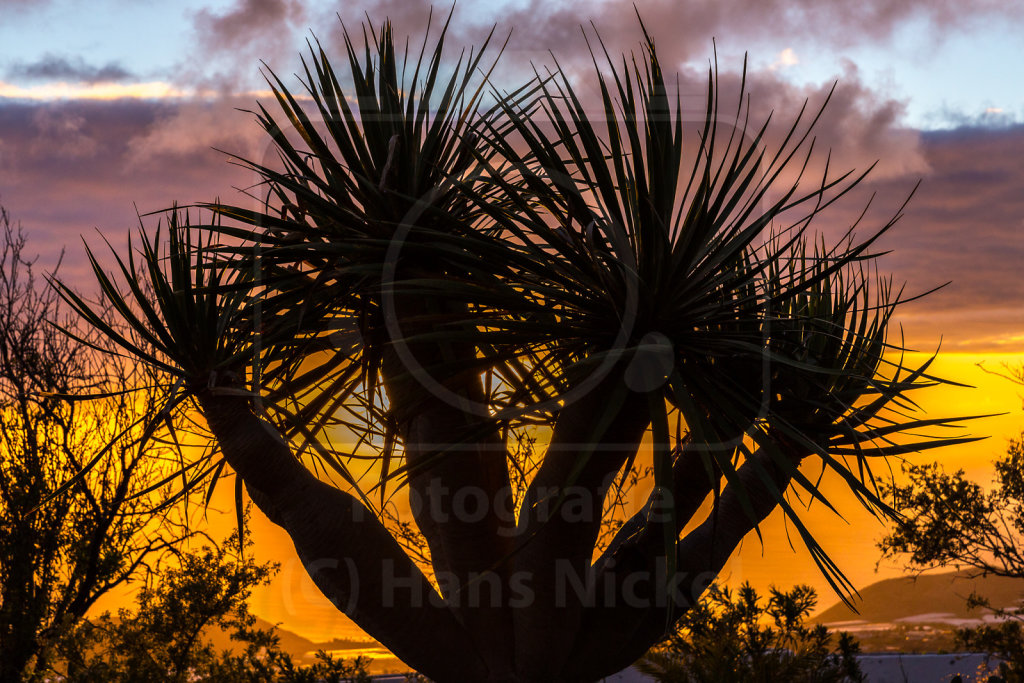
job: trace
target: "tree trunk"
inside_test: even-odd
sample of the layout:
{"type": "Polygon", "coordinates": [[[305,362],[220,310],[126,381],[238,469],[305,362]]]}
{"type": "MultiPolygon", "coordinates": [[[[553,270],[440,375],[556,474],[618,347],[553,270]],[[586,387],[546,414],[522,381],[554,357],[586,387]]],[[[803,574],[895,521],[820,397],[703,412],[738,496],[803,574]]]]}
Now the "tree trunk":
{"type": "Polygon", "coordinates": [[[368,634],[383,643],[406,664],[441,681],[486,681],[486,667],[473,647],[470,636],[378,519],[352,496],[316,479],[293,455],[274,427],[254,414],[248,398],[217,394],[215,390],[199,394],[200,406],[229,464],[243,480],[254,502],[270,519],[287,530],[307,571],[320,590],[368,634]]]}

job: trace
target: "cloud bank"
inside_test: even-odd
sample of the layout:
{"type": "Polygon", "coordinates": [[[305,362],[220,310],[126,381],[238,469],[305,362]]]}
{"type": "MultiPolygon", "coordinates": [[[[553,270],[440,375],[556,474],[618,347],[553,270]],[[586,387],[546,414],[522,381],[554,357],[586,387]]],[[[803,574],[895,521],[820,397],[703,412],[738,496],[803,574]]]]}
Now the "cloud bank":
{"type": "Polygon", "coordinates": [[[38,60],[31,62],[16,61],[8,67],[6,74],[8,79],[26,79],[34,81],[65,81],[88,84],[122,82],[135,79],[135,75],[117,62],[110,62],[101,66],[89,64],[83,58],[63,56],[48,53],[38,60]]]}
{"type": "MultiPolygon", "coordinates": [[[[217,84],[217,98],[39,102],[0,100],[0,200],[30,231],[33,247],[54,262],[62,244],[70,247],[65,269],[87,286],[77,236],[97,228],[117,241],[138,223],[134,212],[159,210],[175,201],[245,200],[234,188],[251,186],[257,179],[212,148],[262,160],[270,149],[251,116],[236,110],[254,108],[254,95],[239,93],[235,74],[252,67],[256,59],[292,50],[293,28],[318,18],[294,0],[240,0],[225,10],[196,13],[197,54],[216,68],[188,76],[217,84]]],[[[877,195],[864,225],[879,224],[898,208],[919,178],[925,179],[898,226],[878,247],[893,250],[880,264],[916,293],[952,280],[949,287],[906,308],[908,341],[930,349],[944,333],[946,348],[997,349],[1024,334],[1024,292],[1014,256],[1024,253],[1024,169],[1024,127],[1007,120],[969,121],[950,131],[925,134],[903,125],[905,103],[871,89],[853,64],[848,64],[815,131],[818,168],[830,148],[832,169],[862,168],[880,162],[858,194],[830,209],[819,226],[834,235],[852,224],[872,192],[877,195]]],[[[840,25],[848,37],[862,30],[868,40],[883,40],[907,17],[923,18],[938,36],[949,27],[984,16],[1018,21],[1024,8],[991,3],[918,2],[819,3],[773,0],[759,4],[731,1],[678,4],[660,0],[641,1],[640,8],[667,70],[678,71],[681,99],[695,126],[702,119],[707,72],[691,64],[710,53],[710,35],[733,36],[734,42],[787,31],[820,32],[823,41],[840,25]]],[[[550,46],[584,98],[596,102],[591,59],[579,28],[580,18],[592,15],[611,54],[637,49],[642,34],[630,7],[610,2],[595,5],[542,3],[524,0],[502,12],[501,26],[517,26],[502,62],[509,84],[517,84],[533,63],[551,65],[550,46]]],[[[754,125],[772,115],[776,141],[805,102],[814,111],[828,96],[833,82],[797,86],[785,79],[782,69],[766,68],[776,57],[781,67],[799,57],[774,50],[764,69],[750,72],[748,83],[754,125]]],[[[96,66],[74,58],[54,56],[10,68],[38,78],[127,79],[131,76],[115,64],[96,66]]],[[[427,3],[384,0],[366,9],[373,18],[392,16],[398,36],[411,31],[413,47],[426,23],[427,3]]],[[[479,43],[491,21],[472,6],[459,5],[449,41],[453,56],[465,45],[479,43]]],[[[731,112],[740,88],[739,62],[722,60],[719,77],[724,111],[731,112]]],[[[341,68],[345,55],[339,44],[340,23],[333,17],[319,17],[324,45],[341,68]]],[[[357,36],[363,8],[344,7],[342,18],[357,36]]],[[[443,10],[434,16],[435,30],[446,14],[443,10]]]]}

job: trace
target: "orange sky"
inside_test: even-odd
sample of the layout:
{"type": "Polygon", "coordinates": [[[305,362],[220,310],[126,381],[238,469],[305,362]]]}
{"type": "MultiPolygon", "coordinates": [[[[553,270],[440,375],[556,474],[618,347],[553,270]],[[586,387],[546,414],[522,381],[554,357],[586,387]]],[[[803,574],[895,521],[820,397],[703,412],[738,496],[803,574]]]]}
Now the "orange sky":
{"type": "MultiPolygon", "coordinates": [[[[1009,440],[1019,437],[1024,428],[1023,387],[984,372],[975,365],[984,361],[986,368],[997,370],[1002,362],[1014,366],[1024,363],[1024,353],[979,354],[942,353],[934,365],[934,374],[970,384],[976,388],[941,387],[922,391],[917,398],[922,408],[931,416],[1006,413],[1000,416],[977,421],[966,428],[971,435],[989,437],[981,441],[909,456],[908,461],[915,463],[940,462],[948,470],[963,469],[968,477],[986,485],[992,483],[992,461],[1004,452],[1009,440]]],[[[857,588],[902,573],[899,562],[888,560],[876,567],[881,556],[875,545],[884,533],[884,527],[867,513],[837,479],[825,482],[824,492],[845,517],[845,522],[819,505],[812,506],[806,517],[810,528],[857,588]]],[[[733,564],[729,582],[748,580],[757,587],[807,583],[818,589],[820,606],[827,607],[837,600],[796,538],[796,552],[788,549],[783,518],[777,511],[765,524],[765,552],[755,537],[748,537],[733,564]]],[[[893,471],[899,475],[899,462],[893,461],[893,471]]]]}
{"type": "MultiPolygon", "coordinates": [[[[922,408],[931,416],[1006,413],[968,426],[970,434],[990,437],[978,442],[910,457],[912,462],[941,461],[947,469],[964,469],[970,478],[986,483],[991,480],[991,461],[1005,450],[1006,442],[1024,431],[1024,388],[978,369],[976,364],[983,361],[988,369],[998,370],[1003,362],[1013,366],[1024,364],[1024,353],[941,353],[933,368],[934,374],[970,384],[976,388],[943,387],[921,391],[917,398],[922,408]]],[[[280,562],[281,571],[270,586],[257,590],[251,601],[252,610],[262,617],[316,641],[336,637],[361,638],[361,632],[329,603],[309,580],[284,532],[256,512],[251,526],[258,560],[280,562]]],[[[857,587],[902,573],[898,563],[887,561],[876,568],[880,556],[875,546],[885,529],[864,510],[836,477],[825,479],[823,491],[846,517],[846,522],[817,504],[804,513],[808,526],[857,587]]],[[[837,600],[797,538],[790,549],[783,516],[777,512],[762,526],[765,542],[764,551],[755,535],[749,536],[722,575],[732,585],[748,580],[759,589],[805,583],[818,589],[821,607],[827,607],[837,600]]],[[[224,534],[235,524],[229,487],[225,486],[209,517],[216,534],[224,534]]],[[[921,362],[923,356],[908,358],[908,363],[921,362]]],[[[893,461],[893,469],[898,473],[900,463],[893,461]]],[[[105,601],[110,605],[124,598],[105,601]]]]}
{"type": "MultiPolygon", "coordinates": [[[[1021,388],[977,369],[980,360],[992,369],[1024,362],[1024,293],[1018,268],[1024,248],[1024,122],[1019,83],[1007,81],[991,63],[1017,64],[1024,9],[1013,3],[989,3],[983,11],[969,4],[919,0],[910,2],[800,3],[790,0],[702,3],[644,0],[639,3],[653,32],[668,37],[659,44],[664,62],[679,65],[682,91],[700,110],[712,35],[719,37],[723,86],[738,82],[742,50],[751,49],[749,84],[758,122],[772,110],[784,122],[806,101],[819,105],[838,77],[838,88],[816,130],[821,149],[833,149],[837,169],[880,164],[863,188],[886,219],[918,181],[925,180],[898,227],[877,246],[893,251],[880,264],[915,294],[952,279],[953,285],[902,311],[911,342],[946,340],[933,372],[977,387],[930,389],[917,398],[930,415],[1007,413],[969,426],[986,441],[924,454],[915,461],[939,460],[983,482],[991,477],[990,463],[1023,428],[1021,388]]],[[[250,186],[257,178],[228,163],[218,148],[260,161],[271,149],[248,113],[259,93],[258,59],[267,59],[286,79],[310,27],[320,31],[328,48],[338,47],[337,4],[188,0],[189,12],[179,17],[181,3],[109,3],[108,19],[91,4],[76,8],[44,0],[9,4],[0,30],[15,47],[0,65],[0,200],[25,227],[45,269],[68,247],[61,272],[72,284],[94,290],[77,237],[99,228],[123,254],[124,236],[137,225],[136,215],[182,201],[239,200],[234,188],[250,186]],[[133,12],[157,9],[175,16],[149,15],[148,24],[133,12]],[[152,25],[175,50],[161,51],[152,25]]],[[[516,30],[507,53],[513,67],[546,60],[552,47],[569,70],[589,68],[590,58],[579,38],[580,21],[596,19],[612,51],[635,48],[638,38],[631,3],[584,3],[462,4],[452,43],[475,43],[495,19],[516,30]]],[[[358,630],[317,592],[298,563],[286,534],[255,513],[253,528],[258,558],[282,563],[273,585],[256,593],[251,606],[261,616],[314,639],[358,635],[358,630]]],[[[807,512],[808,524],[856,586],[898,573],[892,563],[875,568],[882,529],[837,482],[826,480],[826,491],[848,518],[844,522],[819,506],[807,512]]],[[[804,582],[816,587],[825,606],[835,600],[800,546],[791,551],[778,514],[764,524],[765,549],[751,536],[728,568],[730,582],[750,581],[760,588],[804,582]]],[[[421,28],[425,1],[342,6],[354,27],[374,5],[387,5],[403,31],[421,28]]],[[[214,536],[223,536],[234,522],[230,486],[222,486],[209,516],[214,536]]],[[[858,201],[829,208],[833,225],[845,230],[864,206],[858,201]]],[[[108,608],[126,601],[122,592],[101,603],[108,608]]]]}

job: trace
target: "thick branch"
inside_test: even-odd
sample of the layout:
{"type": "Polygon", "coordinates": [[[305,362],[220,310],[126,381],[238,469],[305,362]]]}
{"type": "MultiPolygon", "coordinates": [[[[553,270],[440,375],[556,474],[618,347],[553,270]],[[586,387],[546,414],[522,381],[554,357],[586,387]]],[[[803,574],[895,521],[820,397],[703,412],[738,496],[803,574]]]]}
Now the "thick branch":
{"type": "Polygon", "coordinates": [[[432,330],[438,320],[466,315],[456,303],[439,301],[422,295],[396,294],[392,302],[404,339],[392,341],[384,355],[383,379],[404,447],[409,476],[409,490],[414,517],[429,546],[436,576],[446,599],[469,632],[478,650],[494,673],[512,668],[512,619],[505,603],[514,529],[512,494],[506,460],[506,448],[495,425],[489,424],[485,409],[488,402],[479,373],[475,346],[461,341],[407,341],[432,330]],[[492,584],[500,588],[494,595],[492,584]]]}
{"type": "Polygon", "coordinates": [[[318,480],[294,458],[285,442],[269,423],[259,418],[253,411],[248,398],[203,392],[199,396],[199,404],[229,464],[245,483],[253,500],[268,517],[288,532],[308,573],[323,593],[365,631],[387,645],[403,662],[441,680],[481,680],[486,677],[483,664],[473,651],[470,638],[419,571],[375,516],[352,496],[318,480]],[[427,644],[423,633],[438,634],[427,644]]]}
{"type": "MultiPolygon", "coordinates": [[[[580,680],[599,677],[628,666],[645,653],[651,644],[658,641],[698,599],[709,583],[713,581],[743,538],[767,517],[779,504],[773,489],[784,493],[792,476],[762,451],[757,451],[737,471],[737,481],[726,486],[707,519],[676,544],[676,572],[670,581],[665,572],[664,554],[656,544],[647,544],[643,554],[629,555],[623,565],[611,564],[599,581],[612,581],[619,601],[617,605],[597,604],[585,614],[587,627],[578,640],[568,670],[586,672],[580,680]],[[602,671],[588,670],[594,662],[603,662],[602,671]],[[750,509],[744,506],[740,490],[745,493],[750,509]],[[763,480],[764,472],[770,477],[771,487],[763,480]],[[638,557],[643,559],[643,568],[638,567],[638,557]]],[[[805,454],[791,452],[791,462],[797,466],[805,454]]]]}
{"type": "Polygon", "coordinates": [[[628,459],[636,454],[649,422],[648,406],[644,396],[633,394],[616,394],[615,386],[624,391],[621,375],[613,373],[587,395],[568,405],[561,411],[543,462],[526,493],[518,525],[519,542],[515,566],[516,572],[528,579],[532,588],[532,602],[515,610],[516,659],[524,675],[541,678],[559,673],[581,625],[583,603],[578,591],[567,590],[569,582],[584,580],[588,573],[600,527],[605,497],[616,474],[628,459]],[[530,654],[539,651],[550,653],[543,661],[530,654]]]}
{"type": "Polygon", "coordinates": [[[661,524],[669,522],[668,505],[672,506],[676,537],[696,514],[706,498],[713,490],[715,479],[709,477],[702,448],[688,441],[682,445],[673,466],[673,481],[670,501],[666,499],[667,492],[656,490],[651,493],[642,508],[622,525],[605,551],[594,565],[595,576],[599,577],[610,567],[618,567],[621,572],[632,562],[643,562],[645,566],[653,553],[663,546],[664,533],[661,524]]]}

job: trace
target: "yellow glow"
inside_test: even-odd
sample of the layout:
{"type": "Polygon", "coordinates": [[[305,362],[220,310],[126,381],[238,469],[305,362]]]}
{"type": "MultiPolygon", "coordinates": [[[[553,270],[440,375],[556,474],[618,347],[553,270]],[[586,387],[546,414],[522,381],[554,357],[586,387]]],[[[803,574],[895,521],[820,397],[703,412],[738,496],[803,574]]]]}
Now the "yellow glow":
{"type": "Polygon", "coordinates": [[[791,47],[787,47],[780,52],[773,63],[769,67],[770,70],[774,71],[791,67],[801,63],[795,52],[791,47]]]}
{"type": "MultiPolygon", "coordinates": [[[[920,390],[914,398],[925,415],[950,417],[994,413],[1002,414],[971,423],[947,436],[975,435],[989,438],[968,444],[911,455],[906,459],[914,463],[940,462],[949,470],[965,469],[967,476],[985,485],[991,484],[992,462],[1005,451],[1008,440],[1019,436],[1024,428],[1024,387],[977,367],[979,362],[992,372],[1022,366],[1024,353],[941,353],[929,369],[929,374],[966,384],[974,388],[943,386],[920,390]]],[[[367,636],[317,590],[302,566],[286,533],[254,510],[251,529],[258,561],[279,561],[281,570],[270,585],[255,590],[249,605],[255,614],[318,642],[336,638],[362,639],[367,636]]],[[[809,528],[858,589],[873,582],[904,574],[898,562],[887,560],[880,564],[876,544],[886,528],[869,515],[849,492],[846,484],[834,476],[825,476],[821,490],[846,519],[841,519],[818,503],[806,510],[795,498],[791,499],[809,528]]],[[[838,600],[814,565],[792,527],[777,510],[762,526],[764,547],[752,533],[724,569],[722,579],[733,586],[748,580],[762,592],[772,585],[788,588],[800,582],[812,585],[818,592],[820,610],[828,607],[838,600]]],[[[208,531],[216,538],[225,536],[235,524],[231,482],[219,487],[205,516],[208,531]]],[[[130,603],[126,591],[104,602],[105,609],[130,603]]],[[[930,354],[908,354],[903,363],[914,368],[926,360],[930,354]]],[[[874,472],[886,478],[890,469],[880,461],[874,472]]],[[[813,481],[818,470],[812,463],[805,471],[813,481]]],[[[899,477],[900,463],[893,459],[891,471],[899,477]]],[[[360,652],[381,659],[381,652],[360,652]]],[[[395,501],[402,508],[403,498],[400,494],[395,501]]]]}
{"type": "MultiPolygon", "coordinates": [[[[116,83],[98,83],[94,84],[59,82],[24,87],[0,80],[0,98],[17,99],[37,101],[75,100],[158,99],[213,98],[219,94],[213,90],[184,89],[166,82],[158,81],[120,84],[116,83]]],[[[264,99],[274,97],[269,89],[239,93],[245,96],[264,99]]],[[[307,96],[295,98],[300,100],[309,99],[307,96]]]]}
{"type": "MultiPolygon", "coordinates": [[[[1024,353],[941,353],[929,369],[929,374],[966,384],[973,388],[942,386],[921,390],[914,399],[928,417],[947,417],[1002,413],[996,416],[967,423],[961,430],[942,432],[944,436],[971,436],[988,437],[981,441],[908,455],[908,462],[918,464],[938,462],[949,471],[964,470],[966,476],[986,486],[992,484],[993,461],[1005,452],[1009,440],[1019,438],[1024,427],[1024,387],[978,368],[980,362],[989,371],[1004,371],[1003,364],[1013,369],[1024,363],[1024,353]]],[[[878,580],[905,575],[899,560],[882,560],[876,545],[887,528],[868,514],[838,478],[826,476],[822,483],[822,492],[846,519],[840,518],[817,502],[806,509],[794,499],[794,505],[811,531],[856,587],[860,589],[878,580]]],[[[754,534],[750,535],[732,559],[723,578],[732,586],[749,580],[760,592],[772,584],[787,588],[798,583],[810,584],[818,591],[820,610],[839,601],[804,549],[797,533],[778,510],[762,526],[764,548],[754,534]]],[[[900,463],[892,458],[889,465],[878,463],[874,474],[887,478],[890,471],[901,479],[900,463]]],[[[912,368],[926,359],[928,354],[911,354],[905,360],[912,368]]],[[[812,480],[819,470],[812,466],[805,470],[812,480]]]]}
{"type": "MultiPolygon", "coordinates": [[[[154,99],[210,99],[226,95],[215,90],[203,89],[181,88],[169,83],[160,81],[121,84],[111,83],[99,83],[93,84],[60,82],[36,85],[26,87],[0,80],[0,98],[40,101],[79,100],[154,99]]],[[[230,94],[236,97],[254,98],[262,100],[273,99],[274,93],[270,90],[252,90],[230,94]]],[[[299,101],[313,101],[309,95],[298,94],[293,97],[299,101]]]]}
{"type": "MultiPolygon", "coordinates": [[[[911,463],[941,462],[948,470],[964,469],[968,476],[986,485],[991,482],[992,461],[1004,452],[1009,439],[1018,437],[1024,428],[1024,387],[978,368],[979,361],[989,370],[1000,371],[1004,363],[1011,368],[1024,364],[1024,354],[942,353],[929,368],[929,374],[970,385],[974,388],[943,386],[920,390],[914,398],[928,417],[1005,413],[968,424],[954,435],[988,436],[983,441],[907,456],[911,463]]],[[[281,560],[283,569],[270,587],[256,591],[252,605],[255,612],[317,641],[334,637],[363,638],[360,631],[318,592],[299,563],[287,535],[260,515],[253,516],[257,556],[281,560]]],[[[805,510],[796,499],[792,499],[807,525],[858,589],[878,580],[904,574],[897,562],[888,561],[876,567],[881,557],[875,545],[886,529],[866,512],[837,477],[826,477],[822,484],[823,492],[845,517],[845,521],[818,503],[805,510]]],[[[752,533],[726,567],[721,578],[733,586],[748,580],[762,591],[772,584],[787,588],[802,582],[817,588],[820,608],[826,608],[838,600],[804,549],[794,530],[777,510],[762,526],[764,549],[752,533]]],[[[927,360],[929,354],[908,354],[903,363],[912,368],[927,360]]],[[[879,462],[875,474],[888,477],[889,467],[879,462]]],[[[891,463],[892,472],[899,476],[900,464],[894,459],[891,463]]],[[[813,480],[817,471],[813,465],[806,470],[813,480]]]]}
{"type": "Polygon", "coordinates": [[[153,82],[124,84],[110,83],[87,84],[60,82],[24,87],[0,81],[0,97],[16,99],[24,99],[40,101],[70,99],[110,100],[123,98],[146,99],[157,99],[183,97],[196,94],[178,88],[168,83],[157,81],[153,82]]]}

